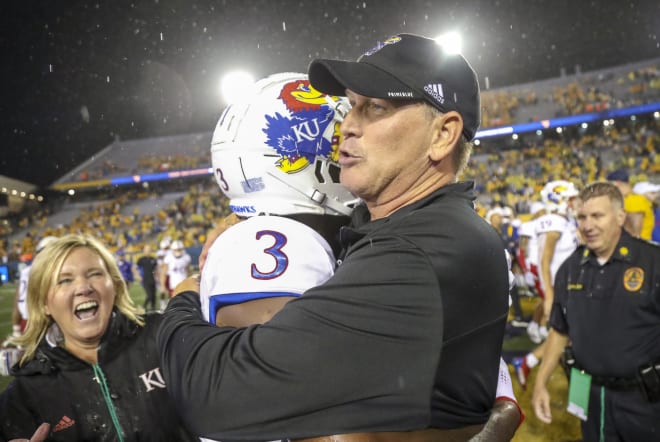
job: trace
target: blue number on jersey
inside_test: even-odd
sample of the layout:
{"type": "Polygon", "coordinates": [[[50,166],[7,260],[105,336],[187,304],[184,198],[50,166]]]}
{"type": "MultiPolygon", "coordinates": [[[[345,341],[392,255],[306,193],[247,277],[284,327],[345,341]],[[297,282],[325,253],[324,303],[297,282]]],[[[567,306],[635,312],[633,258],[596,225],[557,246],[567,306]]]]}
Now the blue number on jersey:
{"type": "Polygon", "coordinates": [[[257,269],[256,264],[252,263],[251,268],[251,273],[253,278],[258,279],[267,280],[276,278],[282,275],[286,270],[288,266],[288,256],[281,250],[287,243],[287,237],[279,232],[268,230],[256,232],[256,239],[259,240],[263,236],[267,235],[273,237],[275,241],[271,247],[264,249],[264,253],[272,256],[275,260],[276,265],[272,271],[264,273],[257,269]]]}

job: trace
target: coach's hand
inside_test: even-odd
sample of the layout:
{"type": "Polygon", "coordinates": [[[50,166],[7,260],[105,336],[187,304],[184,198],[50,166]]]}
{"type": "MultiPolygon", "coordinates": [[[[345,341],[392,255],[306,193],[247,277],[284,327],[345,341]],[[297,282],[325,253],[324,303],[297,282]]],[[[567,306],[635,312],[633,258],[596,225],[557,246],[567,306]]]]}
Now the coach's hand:
{"type": "Polygon", "coordinates": [[[230,227],[235,224],[236,224],[242,220],[235,213],[231,213],[231,214],[222,219],[208,234],[207,238],[200,254],[198,261],[199,269],[201,273],[207,257],[210,248],[217,237],[230,227]]]}

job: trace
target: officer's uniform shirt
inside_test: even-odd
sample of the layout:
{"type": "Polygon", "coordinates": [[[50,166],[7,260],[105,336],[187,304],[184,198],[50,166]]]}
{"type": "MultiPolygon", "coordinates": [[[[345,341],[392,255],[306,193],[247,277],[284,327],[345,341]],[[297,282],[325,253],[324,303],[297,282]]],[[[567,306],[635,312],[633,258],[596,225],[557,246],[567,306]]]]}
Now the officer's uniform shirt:
{"type": "Polygon", "coordinates": [[[578,367],[593,375],[632,378],[641,365],[660,360],[660,249],[658,245],[635,238],[623,232],[615,251],[608,261],[601,265],[593,253],[583,246],[579,247],[560,268],[555,281],[555,296],[549,324],[557,331],[568,336],[571,340],[578,367]]]}

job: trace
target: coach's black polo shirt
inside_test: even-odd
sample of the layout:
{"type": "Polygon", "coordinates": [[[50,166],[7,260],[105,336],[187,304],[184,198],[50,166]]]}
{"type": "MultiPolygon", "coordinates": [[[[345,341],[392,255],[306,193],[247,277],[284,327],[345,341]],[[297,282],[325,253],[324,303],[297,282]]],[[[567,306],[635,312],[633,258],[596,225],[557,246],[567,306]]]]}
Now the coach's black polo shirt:
{"type": "Polygon", "coordinates": [[[561,266],[555,278],[555,296],[549,324],[558,332],[568,335],[572,343],[577,365],[591,374],[600,376],[633,377],[639,366],[660,359],[660,247],[656,244],[632,237],[624,231],[615,250],[607,262],[600,266],[594,254],[584,246],[580,246],[561,266]]]}

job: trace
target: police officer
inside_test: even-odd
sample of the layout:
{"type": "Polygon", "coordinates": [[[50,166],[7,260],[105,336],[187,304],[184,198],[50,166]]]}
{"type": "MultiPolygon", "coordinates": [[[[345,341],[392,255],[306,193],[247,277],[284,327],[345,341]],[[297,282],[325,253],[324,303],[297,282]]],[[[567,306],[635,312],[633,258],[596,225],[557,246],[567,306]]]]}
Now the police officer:
{"type": "Polygon", "coordinates": [[[622,195],[612,183],[598,182],[586,187],[580,194],[581,203],[578,212],[578,227],[584,242],[560,267],[555,280],[555,297],[549,323],[552,328],[548,340],[548,347],[537,376],[532,403],[536,415],[542,422],[551,423],[550,400],[545,384],[556,367],[567,344],[571,342],[574,361],[569,388],[569,412],[580,416],[584,441],[660,440],[660,246],[632,237],[623,228],[625,217],[622,195]]]}

